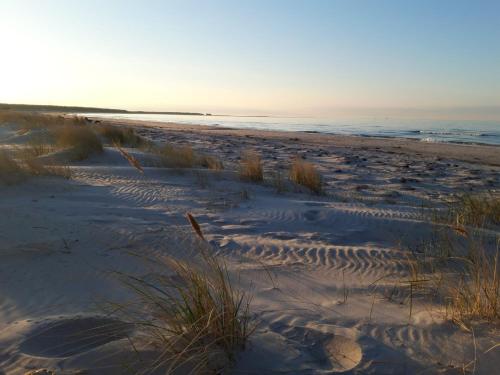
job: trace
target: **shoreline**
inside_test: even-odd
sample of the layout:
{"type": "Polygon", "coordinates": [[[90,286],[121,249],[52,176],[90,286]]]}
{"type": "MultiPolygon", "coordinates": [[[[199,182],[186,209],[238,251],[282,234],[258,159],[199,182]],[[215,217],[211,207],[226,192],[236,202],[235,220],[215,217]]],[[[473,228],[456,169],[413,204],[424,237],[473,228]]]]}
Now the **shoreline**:
{"type": "MultiPolygon", "coordinates": [[[[430,127],[426,124],[421,127],[417,123],[402,125],[398,127],[381,125],[376,122],[359,124],[340,124],[330,123],[328,119],[324,118],[317,123],[311,123],[306,119],[293,123],[260,122],[256,119],[248,123],[236,121],[218,122],[215,118],[211,121],[195,117],[186,120],[180,116],[170,118],[166,116],[149,118],[145,116],[109,116],[105,114],[81,113],[77,116],[92,117],[99,117],[106,120],[127,121],[138,121],[161,124],[174,123],[190,125],[227,128],[231,129],[268,130],[298,133],[302,132],[341,136],[360,136],[364,137],[413,139],[424,142],[437,143],[445,143],[500,146],[498,140],[500,134],[496,129],[499,123],[491,123],[485,128],[474,130],[467,128],[461,128],[458,123],[459,128],[453,128],[453,124],[443,125],[436,124],[430,127]]],[[[220,117],[229,116],[233,118],[239,118],[247,116],[221,115],[212,115],[208,117],[220,117]]],[[[250,116],[265,118],[269,116],[250,116]]],[[[425,124],[429,120],[423,119],[425,124]]]]}
{"type": "Polygon", "coordinates": [[[181,123],[120,119],[111,119],[92,115],[91,119],[115,125],[129,126],[137,128],[160,130],[165,132],[199,134],[205,136],[219,136],[241,138],[255,137],[268,140],[301,142],[305,147],[313,145],[324,147],[329,147],[371,150],[384,152],[451,159],[462,161],[474,164],[482,164],[496,166],[500,166],[500,146],[494,145],[461,143],[425,142],[410,138],[388,137],[357,135],[348,135],[304,132],[230,128],[217,126],[182,124],[181,123]]]}

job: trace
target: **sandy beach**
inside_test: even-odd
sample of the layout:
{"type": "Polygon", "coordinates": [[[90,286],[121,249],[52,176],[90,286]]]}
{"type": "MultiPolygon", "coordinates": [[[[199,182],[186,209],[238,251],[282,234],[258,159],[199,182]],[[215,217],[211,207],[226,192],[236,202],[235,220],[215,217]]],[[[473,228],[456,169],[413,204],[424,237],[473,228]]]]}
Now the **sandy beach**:
{"type": "MultiPolygon", "coordinates": [[[[245,348],[224,372],[230,374],[460,374],[464,373],[493,374],[500,364],[500,332],[497,326],[479,321],[467,329],[451,322],[442,303],[417,292],[408,293],[408,254],[433,237],[433,224],[426,215],[459,194],[498,194],[500,190],[500,147],[421,142],[412,140],[232,129],[171,123],[101,120],[113,125],[133,128],[138,135],[154,143],[191,147],[196,153],[212,155],[224,164],[222,171],[198,167],[183,169],[159,167],[146,149],[124,147],[142,166],[144,173],[140,173],[108,142],[103,152],[69,164],[72,178],[36,177],[12,186],[0,186],[0,373],[17,375],[44,368],[59,374],[113,374],[142,373],[128,337],[136,334],[133,326],[109,314],[106,303],[126,303],[135,296],[112,273],[120,272],[143,277],[159,271],[135,255],[166,257],[189,261],[193,254],[184,236],[192,231],[184,215],[189,212],[196,218],[213,252],[225,259],[238,287],[252,295],[251,312],[256,328],[245,348]],[[322,176],[322,195],[288,181],[288,170],[294,157],[312,163],[322,176]],[[242,154],[250,150],[261,155],[265,181],[258,183],[244,182],[237,176],[242,154]],[[113,333],[95,329],[113,324],[113,333]]],[[[0,146],[6,149],[25,146],[37,130],[22,132],[13,124],[0,126],[0,146]]],[[[488,230],[498,236],[498,226],[488,230]]],[[[144,353],[155,352],[145,344],[144,353]]]]}

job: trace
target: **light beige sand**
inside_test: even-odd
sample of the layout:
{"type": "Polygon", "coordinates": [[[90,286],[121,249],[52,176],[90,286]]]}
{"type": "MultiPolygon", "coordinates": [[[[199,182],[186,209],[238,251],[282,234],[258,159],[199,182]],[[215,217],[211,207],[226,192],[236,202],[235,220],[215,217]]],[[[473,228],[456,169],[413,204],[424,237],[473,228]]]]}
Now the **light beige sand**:
{"type": "Polygon", "coordinates": [[[218,138],[222,137],[233,136],[238,138],[243,137],[266,140],[272,140],[289,143],[296,142],[305,147],[338,147],[356,150],[367,150],[387,152],[400,154],[432,156],[459,160],[468,162],[500,166],[500,147],[496,146],[424,142],[417,140],[398,138],[386,138],[355,136],[351,136],[298,132],[289,132],[266,130],[237,129],[209,126],[125,120],[107,120],[112,123],[167,130],[172,133],[196,133],[196,137],[202,136],[218,138]]]}
{"type": "MultiPolygon", "coordinates": [[[[189,228],[183,215],[192,211],[216,250],[227,257],[232,274],[241,273],[241,286],[254,294],[252,310],[259,325],[248,346],[228,373],[263,374],[323,374],[340,372],[370,374],[411,374],[460,373],[463,365],[479,374],[494,374],[500,363],[500,348],[482,354],[500,340],[497,328],[479,325],[473,335],[443,320],[442,308],[424,299],[414,299],[411,317],[408,303],[402,298],[387,298],[396,282],[406,277],[404,264],[406,248],[430,236],[431,225],[422,220],[422,204],[436,203],[453,193],[495,191],[500,187],[500,147],[438,145],[412,141],[238,130],[142,122],[134,125],[142,135],[157,141],[191,145],[197,150],[217,155],[227,165],[225,171],[192,170],[184,173],[148,166],[146,156],[135,150],[129,150],[146,165],[142,176],[111,147],[104,154],[72,165],[73,179],[39,178],[14,187],[0,187],[0,369],[6,374],[23,374],[31,369],[48,368],[59,374],[125,374],[123,366],[135,356],[125,337],[131,328],[102,318],[102,301],[124,302],[133,296],[108,272],[115,270],[143,276],[151,271],[129,251],[189,259],[189,252],[178,238],[189,228]],[[317,196],[295,189],[277,195],[270,181],[275,170],[285,169],[296,154],[316,164],[324,175],[326,196],[317,196]],[[240,182],[234,172],[243,149],[256,149],[264,155],[266,182],[259,185],[240,182]],[[91,328],[111,325],[116,333],[98,332],[99,340],[91,328]],[[84,335],[75,343],[75,331],[84,335]]],[[[10,145],[25,142],[10,128],[0,128],[0,143],[10,145]]]]}

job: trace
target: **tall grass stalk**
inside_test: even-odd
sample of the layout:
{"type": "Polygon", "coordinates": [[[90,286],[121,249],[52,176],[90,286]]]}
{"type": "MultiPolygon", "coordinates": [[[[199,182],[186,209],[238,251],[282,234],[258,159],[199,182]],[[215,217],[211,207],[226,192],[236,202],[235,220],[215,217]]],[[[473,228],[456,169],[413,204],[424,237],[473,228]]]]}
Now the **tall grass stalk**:
{"type": "Polygon", "coordinates": [[[139,161],[132,155],[123,149],[119,144],[115,143],[114,145],[118,150],[123,157],[128,161],[130,165],[137,169],[141,174],[144,174],[144,170],[139,161]]]}

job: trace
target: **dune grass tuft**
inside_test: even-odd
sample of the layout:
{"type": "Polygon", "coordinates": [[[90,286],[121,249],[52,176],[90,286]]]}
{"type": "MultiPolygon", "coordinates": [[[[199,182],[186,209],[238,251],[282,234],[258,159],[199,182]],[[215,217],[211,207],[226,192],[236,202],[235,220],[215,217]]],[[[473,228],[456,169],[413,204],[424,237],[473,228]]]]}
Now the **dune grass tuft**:
{"type": "Polygon", "coordinates": [[[103,148],[99,138],[89,125],[87,125],[84,118],[76,116],[65,116],[26,112],[0,111],[0,122],[16,125],[25,133],[32,130],[40,130],[43,132],[35,135],[28,145],[30,150],[34,156],[39,156],[53,151],[58,148],[66,148],[71,149],[71,157],[75,160],[83,160],[93,153],[102,152],[103,148]]]}
{"type": "Polygon", "coordinates": [[[32,155],[30,151],[22,149],[16,151],[16,157],[4,150],[0,150],[0,184],[11,185],[19,183],[31,176],[60,176],[66,178],[71,178],[71,172],[68,166],[64,166],[47,165],[32,155]]]}
{"type": "Polygon", "coordinates": [[[7,124],[16,125],[24,130],[44,129],[48,129],[52,127],[68,125],[86,125],[86,122],[84,118],[77,116],[65,116],[54,114],[48,114],[36,112],[5,110],[0,110],[0,124],[7,124]]]}
{"type": "Polygon", "coordinates": [[[12,125],[16,125],[23,129],[29,129],[41,127],[46,127],[51,120],[48,116],[41,114],[30,112],[24,112],[8,110],[2,110],[0,113],[0,124],[5,125],[7,124],[12,125]]]}
{"type": "Polygon", "coordinates": [[[18,162],[17,163],[8,152],[4,150],[0,150],[0,183],[7,185],[15,184],[25,179],[26,175],[21,166],[18,162]]]}
{"type": "Polygon", "coordinates": [[[224,170],[223,162],[214,155],[201,154],[197,152],[189,145],[174,145],[168,144],[156,145],[151,142],[149,142],[146,147],[142,147],[159,158],[158,166],[167,168],[178,169],[188,169],[198,167],[210,169],[216,171],[224,170]]]}
{"type": "Polygon", "coordinates": [[[38,159],[30,156],[26,158],[21,159],[21,162],[25,171],[30,175],[35,176],[56,176],[63,177],[67,179],[71,178],[71,171],[68,166],[58,165],[49,165],[45,164],[38,159]]]}
{"type": "Polygon", "coordinates": [[[486,227],[494,225],[500,225],[500,196],[491,194],[479,194],[475,195],[469,194],[463,194],[449,204],[448,209],[445,214],[441,219],[443,219],[458,227],[474,226],[475,227],[486,227]]]}
{"type": "Polygon", "coordinates": [[[241,157],[239,172],[240,179],[247,181],[255,182],[259,182],[263,181],[263,169],[261,157],[257,152],[253,151],[244,151],[241,157]]]}
{"type": "Polygon", "coordinates": [[[278,169],[278,170],[275,171],[273,175],[272,184],[275,189],[277,194],[282,194],[287,191],[287,188],[285,179],[284,175],[282,171],[278,169]]]}
{"type": "Polygon", "coordinates": [[[94,153],[99,153],[103,151],[103,146],[98,136],[92,130],[89,126],[83,125],[65,125],[63,126],[59,126],[53,129],[52,130],[57,145],[62,148],[69,148],[71,151],[71,156],[73,160],[84,160],[94,153]]]}
{"type": "Polygon", "coordinates": [[[301,159],[297,157],[293,161],[290,170],[289,174],[290,180],[297,184],[304,186],[308,188],[313,192],[320,195],[323,191],[322,179],[320,174],[314,165],[301,159]]]}
{"type": "Polygon", "coordinates": [[[178,168],[180,169],[191,168],[195,165],[196,157],[195,153],[190,146],[180,146],[164,145],[161,147],[156,148],[155,153],[159,155],[161,165],[168,168],[178,168]]]}
{"type": "Polygon", "coordinates": [[[161,352],[152,362],[147,364],[148,371],[160,369],[166,374],[181,373],[218,373],[231,362],[238,351],[243,349],[247,339],[251,333],[249,307],[250,300],[246,294],[234,287],[225,262],[219,257],[214,255],[206,242],[199,226],[192,215],[187,216],[198,237],[190,242],[195,244],[197,255],[188,262],[165,257],[160,260],[154,260],[154,264],[171,273],[155,273],[155,277],[146,279],[138,277],[121,275],[126,285],[139,295],[141,311],[132,313],[133,322],[142,332],[161,352]],[[143,312],[147,313],[146,319],[143,312]]]}
{"type": "Polygon", "coordinates": [[[202,167],[217,171],[223,170],[224,168],[223,164],[221,160],[214,156],[206,155],[199,155],[197,159],[197,163],[202,167]]]}
{"type": "Polygon", "coordinates": [[[491,245],[491,241],[478,231],[466,230],[465,237],[451,247],[450,256],[446,261],[446,266],[444,274],[443,293],[447,307],[447,313],[452,321],[465,328],[469,328],[472,321],[484,320],[496,323],[500,323],[500,279],[499,238],[497,238],[496,248],[491,245]]]}
{"type": "Polygon", "coordinates": [[[485,233],[480,229],[466,229],[458,234],[454,228],[442,227],[432,240],[427,242],[407,258],[406,264],[409,278],[400,282],[409,291],[410,313],[413,299],[417,293],[421,295],[438,301],[446,307],[445,316],[456,324],[468,330],[474,321],[488,321],[496,324],[500,323],[500,277],[499,238],[493,238],[485,233]]]}
{"type": "Polygon", "coordinates": [[[140,147],[145,144],[145,140],[141,136],[137,135],[134,129],[126,127],[122,127],[114,125],[104,124],[96,127],[96,131],[106,139],[110,143],[114,145],[116,144],[120,146],[135,147],[140,147]]]}

